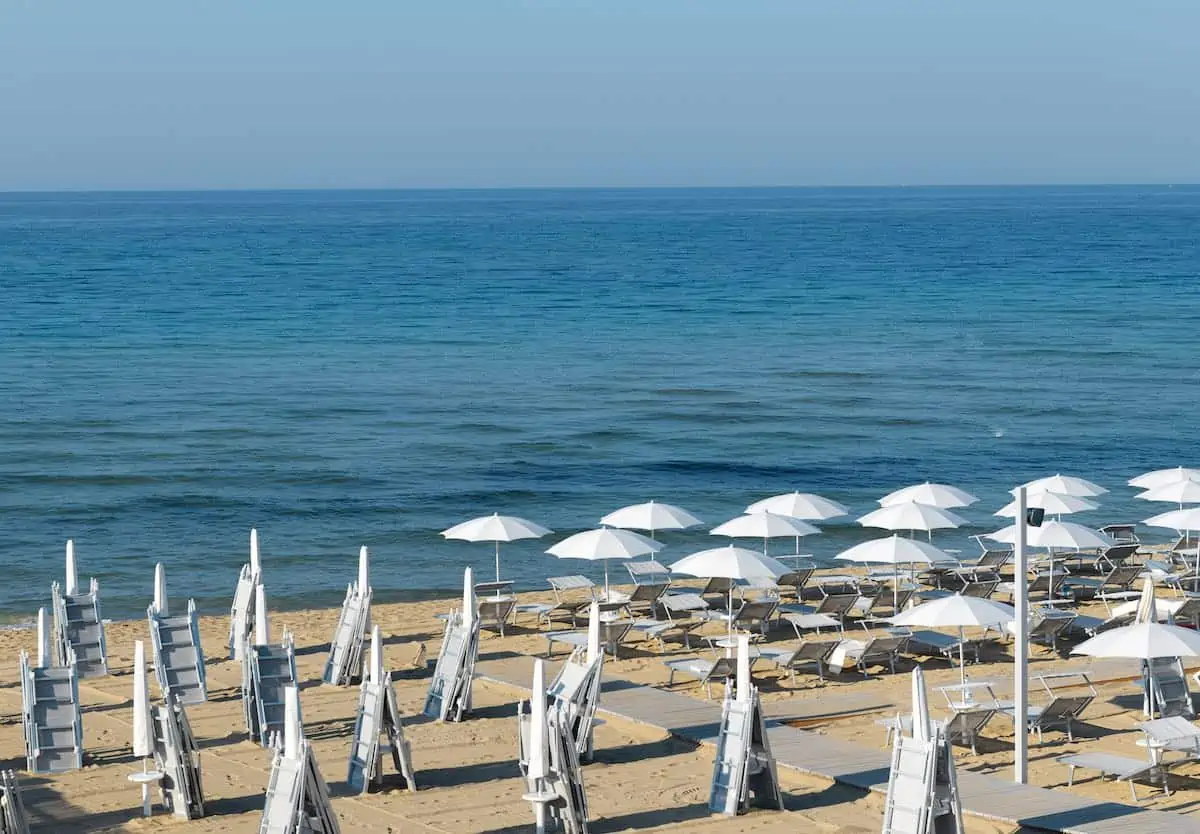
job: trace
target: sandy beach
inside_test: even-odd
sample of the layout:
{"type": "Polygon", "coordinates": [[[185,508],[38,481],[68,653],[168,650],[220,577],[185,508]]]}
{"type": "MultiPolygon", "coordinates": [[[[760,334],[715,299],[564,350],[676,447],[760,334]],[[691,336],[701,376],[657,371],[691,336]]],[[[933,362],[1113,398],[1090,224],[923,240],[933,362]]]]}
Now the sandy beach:
{"type": "MultiPolygon", "coordinates": [[[[385,639],[385,664],[392,670],[421,789],[411,794],[392,774],[381,793],[349,795],[344,784],[347,753],[357,700],[357,687],[333,688],[319,682],[337,612],[329,609],[273,613],[272,633],[287,629],[295,636],[305,726],[346,832],[487,832],[532,830],[532,817],[515,762],[515,688],[488,683],[477,684],[473,717],[461,724],[434,724],[418,716],[428,681],[427,669],[415,667],[423,644],[430,659],[436,656],[442,630],[436,616],[454,603],[439,601],[374,606],[374,615],[385,639]]],[[[876,831],[881,821],[883,797],[782,769],[787,812],[756,811],[737,820],[710,816],[705,808],[713,751],[631,722],[609,721],[597,731],[597,762],[584,769],[594,831],[652,830],[695,831],[876,831]]],[[[183,825],[164,815],[142,820],[138,791],[125,777],[142,766],[129,752],[133,640],[147,638],[144,620],[108,624],[110,677],[81,681],[87,760],[84,770],[51,777],[23,777],[28,805],[38,830],[83,832],[160,830],[183,825]]],[[[270,753],[247,739],[242,723],[239,665],[223,657],[229,619],[203,616],[200,629],[208,658],[209,702],[188,709],[201,748],[207,817],[185,825],[195,832],[256,832],[270,768],[270,753]]],[[[754,676],[770,708],[781,702],[810,730],[879,749],[885,737],[876,720],[908,709],[909,675],[844,673],[823,683],[801,674],[795,686],[764,665],[754,676]]],[[[1136,757],[1140,706],[1135,663],[1098,665],[1085,658],[1063,660],[1036,648],[1030,674],[1091,668],[1100,692],[1072,744],[1059,731],[1048,731],[1044,746],[1031,742],[1031,782],[1046,787],[1064,786],[1066,774],[1054,757],[1077,750],[1102,750],[1136,757]]],[[[957,747],[958,768],[1009,777],[1012,724],[998,717],[986,730],[977,755],[957,747]]],[[[485,631],[481,647],[481,664],[546,653],[546,642],[530,620],[510,628],[505,638],[485,631]]],[[[5,720],[0,729],[0,755],[6,767],[23,768],[19,689],[13,663],[0,680],[5,720]]],[[[606,676],[664,687],[667,674],[657,645],[635,643],[620,659],[606,664],[606,676]]],[[[1138,791],[1146,806],[1188,813],[1195,805],[1185,769],[1171,798],[1143,786],[1138,791]]],[[[1012,660],[1002,647],[968,669],[973,680],[993,680],[1003,698],[1012,660]]],[[[924,662],[935,714],[945,714],[936,687],[957,682],[959,671],[938,660],[924,662]]],[[[1115,802],[1129,802],[1127,786],[1084,777],[1071,791],[1115,802]]],[[[0,632],[0,651],[9,658],[34,647],[32,631],[0,632]]],[[[1011,825],[968,817],[967,831],[978,834],[1013,830],[1011,825]]],[[[705,694],[696,685],[679,681],[673,689],[701,699],[705,694]]],[[[775,630],[771,641],[794,641],[790,631],[775,630]]],[[[704,653],[686,650],[671,645],[670,656],[704,653]]]]}

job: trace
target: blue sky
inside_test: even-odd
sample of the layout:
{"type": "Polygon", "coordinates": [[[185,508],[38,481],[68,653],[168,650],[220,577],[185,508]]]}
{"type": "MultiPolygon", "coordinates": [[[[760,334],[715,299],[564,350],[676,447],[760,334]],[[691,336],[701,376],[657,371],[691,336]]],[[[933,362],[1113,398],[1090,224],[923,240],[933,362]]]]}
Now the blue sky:
{"type": "Polygon", "coordinates": [[[1192,0],[1009,0],[1003,3],[960,0],[738,0],[426,0],[255,0],[104,0],[1,0],[0,5],[0,189],[789,185],[1200,182],[1200,5],[1192,0]]]}

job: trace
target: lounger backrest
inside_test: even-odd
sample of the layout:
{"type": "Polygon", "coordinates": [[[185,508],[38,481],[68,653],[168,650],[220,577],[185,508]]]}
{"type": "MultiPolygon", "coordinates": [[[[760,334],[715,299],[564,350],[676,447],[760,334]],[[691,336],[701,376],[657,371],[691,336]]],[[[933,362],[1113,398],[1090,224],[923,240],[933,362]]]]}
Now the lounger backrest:
{"type": "Polygon", "coordinates": [[[792,663],[803,661],[824,660],[833,650],[838,645],[838,641],[809,642],[807,641],[802,643],[792,656],[792,663]]]}
{"type": "Polygon", "coordinates": [[[798,568],[782,575],[777,581],[777,585],[792,587],[798,591],[805,586],[815,572],[815,568],[798,568]]]}
{"type": "Polygon", "coordinates": [[[881,595],[882,601],[890,605],[894,605],[894,610],[898,613],[907,606],[915,593],[913,589],[905,589],[891,595],[885,593],[881,595]]]}
{"type": "Polygon", "coordinates": [[[984,580],[974,581],[966,583],[960,592],[962,596],[967,597],[987,598],[991,596],[999,585],[999,579],[984,580]]]}
{"type": "Polygon", "coordinates": [[[714,661],[706,677],[710,680],[718,680],[734,676],[736,675],[736,658],[722,657],[714,661]]]}
{"type": "MultiPolygon", "coordinates": [[[[890,636],[874,638],[869,647],[869,656],[874,657],[889,657],[894,654],[901,652],[909,640],[908,636],[900,635],[894,635],[890,636]]],[[[864,652],[863,658],[868,657],[868,652],[864,652]]]]}
{"type": "Polygon", "coordinates": [[[1013,557],[1013,549],[992,549],[988,548],[983,554],[976,563],[976,568],[998,568],[1003,566],[1009,562],[1013,557]]]}
{"type": "Polygon", "coordinates": [[[1091,704],[1095,696],[1089,694],[1074,696],[1055,696],[1043,710],[1039,717],[1039,721],[1058,720],[1077,717],[1091,704]]]}
{"type": "Polygon", "coordinates": [[[1175,543],[1171,547],[1170,552],[1184,551],[1195,549],[1200,541],[1200,534],[1194,533],[1185,533],[1179,537],[1175,543]]]}
{"type": "Polygon", "coordinates": [[[1030,632],[1031,638],[1056,636],[1060,633],[1076,618],[1075,614],[1067,612],[1066,614],[1052,614],[1042,617],[1034,622],[1030,632]]]}
{"type": "Polygon", "coordinates": [[[632,627],[632,623],[627,621],[620,621],[616,622],[605,622],[600,624],[600,640],[604,643],[619,643],[626,637],[632,627]]]}
{"type": "Polygon", "coordinates": [[[947,734],[951,736],[967,736],[977,734],[990,720],[995,712],[995,708],[976,708],[956,712],[946,723],[947,734]]]}
{"type": "Polygon", "coordinates": [[[816,613],[826,614],[839,619],[843,618],[857,603],[859,596],[856,592],[851,594],[836,594],[825,597],[816,609],[816,613]]]}
{"type": "Polygon", "coordinates": [[[1102,583],[1102,587],[1110,587],[1122,590],[1127,590],[1142,572],[1142,567],[1135,565],[1118,565],[1111,570],[1102,583]]]}
{"type": "Polygon", "coordinates": [[[630,595],[629,602],[634,603],[649,602],[653,603],[663,596],[669,587],[669,583],[657,583],[651,584],[637,584],[630,595]]]}
{"type": "Polygon", "coordinates": [[[1106,548],[1101,555],[1101,559],[1105,560],[1112,564],[1116,565],[1134,556],[1137,552],[1140,544],[1134,543],[1129,544],[1120,544],[1106,548]]]}
{"type": "Polygon", "coordinates": [[[721,593],[722,594],[727,594],[733,586],[733,580],[721,577],[714,577],[708,579],[707,583],[701,593],[704,595],[721,593]]]}
{"type": "Polygon", "coordinates": [[[507,621],[511,615],[517,600],[509,599],[481,599],[478,603],[478,614],[481,621],[498,623],[507,621]]]}
{"type": "Polygon", "coordinates": [[[1131,524],[1110,524],[1100,528],[1100,532],[1109,536],[1119,542],[1136,541],[1136,536],[1135,525],[1131,524]]]}
{"type": "Polygon", "coordinates": [[[695,611],[708,609],[708,605],[699,594],[689,593],[671,594],[662,597],[662,604],[668,611],[686,614],[695,611]]]}
{"type": "Polygon", "coordinates": [[[745,602],[734,616],[735,623],[755,622],[769,618],[777,607],[777,602],[772,600],[745,602]]]}
{"type": "Polygon", "coordinates": [[[646,560],[625,562],[624,565],[635,584],[651,583],[658,584],[665,582],[670,584],[670,571],[666,566],[655,560],[646,560]]]}
{"type": "Polygon", "coordinates": [[[1194,597],[1188,597],[1178,609],[1173,614],[1174,619],[1181,621],[1185,621],[1194,620],[1200,616],[1200,598],[1194,597]]]}
{"type": "Polygon", "coordinates": [[[564,593],[576,591],[585,591],[592,597],[595,593],[595,583],[587,577],[582,575],[569,575],[571,576],[549,577],[547,581],[558,600],[562,602],[564,593]]]}

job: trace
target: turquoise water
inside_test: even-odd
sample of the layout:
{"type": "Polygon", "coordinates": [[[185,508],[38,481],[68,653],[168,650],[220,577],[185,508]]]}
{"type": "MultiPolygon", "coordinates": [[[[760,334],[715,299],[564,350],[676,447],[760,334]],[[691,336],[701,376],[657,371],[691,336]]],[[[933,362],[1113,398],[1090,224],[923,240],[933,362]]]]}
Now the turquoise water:
{"type": "MultiPolygon", "coordinates": [[[[166,562],[173,596],[193,595],[204,610],[227,608],[249,527],[259,527],[272,604],[313,604],[339,600],[361,543],[372,548],[378,597],[397,598],[458,584],[465,563],[490,574],[491,546],[442,542],[437,530],[492,510],[526,516],[564,533],[586,528],[614,507],[651,498],[676,502],[715,524],[762,496],[793,489],[821,492],[862,513],[891,488],[927,478],[954,483],[985,499],[966,513],[973,528],[934,537],[948,547],[973,547],[965,537],[1000,525],[991,515],[1013,483],[1057,471],[1083,475],[1114,489],[1090,523],[1141,518],[1171,507],[1132,500],[1124,480],[1150,467],[1197,463],[1197,327],[1200,322],[1200,188],[1044,188],[0,195],[0,552],[8,578],[0,587],[0,614],[22,619],[46,600],[68,536],[75,539],[83,574],[99,576],[110,616],[144,612],[155,560],[166,562]]],[[[504,546],[505,574],[532,588],[547,575],[600,568],[541,555],[553,540],[504,546]]],[[[845,518],[804,546],[824,559],[866,535],[845,518]]],[[[668,560],[715,541],[701,534],[666,534],[668,560]]]]}

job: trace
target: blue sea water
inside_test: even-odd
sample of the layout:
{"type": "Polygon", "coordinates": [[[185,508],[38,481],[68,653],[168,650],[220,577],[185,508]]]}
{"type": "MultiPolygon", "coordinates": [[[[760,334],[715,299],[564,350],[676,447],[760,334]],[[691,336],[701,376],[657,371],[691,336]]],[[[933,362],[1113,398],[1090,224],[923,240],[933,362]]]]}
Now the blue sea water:
{"type": "MultiPolygon", "coordinates": [[[[794,489],[824,493],[861,514],[892,488],[927,479],[959,484],[984,499],[964,513],[973,526],[934,537],[946,547],[973,547],[966,537],[1004,523],[990,516],[1016,482],[1058,471],[1090,477],[1113,490],[1087,523],[1134,519],[1171,508],[1133,500],[1124,480],[1148,468],[1197,463],[1197,332],[1200,328],[1200,188],[1097,188],[236,193],[0,195],[0,615],[27,620],[62,572],[63,542],[74,537],[83,575],[100,577],[108,616],[137,615],[150,600],[152,564],[166,562],[171,592],[214,612],[227,607],[251,525],[259,529],[272,605],[336,603],[352,575],[359,544],[371,547],[378,598],[399,598],[456,586],[466,563],[491,573],[491,545],[444,542],[436,532],[474,515],[496,511],[530,517],[564,534],[591,526],[608,510],[652,498],[680,504],[715,524],[763,496],[794,489]]],[[[524,587],[540,587],[545,576],[600,568],[542,555],[554,538],[504,546],[504,573],[524,587]]],[[[803,544],[823,559],[867,535],[850,516],[803,544]]],[[[715,540],[698,533],[664,534],[669,560],[715,540]]]]}

